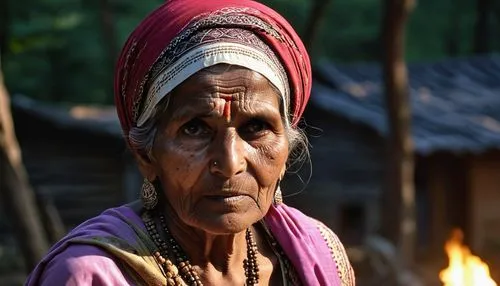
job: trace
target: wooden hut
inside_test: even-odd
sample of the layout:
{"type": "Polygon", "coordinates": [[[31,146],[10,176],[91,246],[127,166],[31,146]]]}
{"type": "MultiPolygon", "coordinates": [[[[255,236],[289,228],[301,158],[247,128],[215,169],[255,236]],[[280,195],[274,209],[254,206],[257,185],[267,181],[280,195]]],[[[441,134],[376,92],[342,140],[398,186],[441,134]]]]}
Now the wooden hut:
{"type": "MultiPolygon", "coordinates": [[[[416,155],[416,170],[415,177],[417,208],[417,222],[420,253],[439,251],[453,226],[464,230],[467,242],[477,252],[495,254],[500,257],[500,164],[500,56],[488,56],[446,60],[435,63],[414,64],[409,66],[412,115],[412,129],[416,155]]],[[[313,174],[307,190],[300,195],[289,198],[289,202],[324,220],[339,233],[347,242],[358,243],[368,234],[378,230],[381,224],[379,199],[385,183],[385,149],[384,145],[387,128],[380,66],[367,64],[351,65],[336,65],[324,63],[317,66],[314,76],[313,94],[305,117],[312,133],[321,133],[311,137],[312,149],[313,174]]]]}
{"type": "Polygon", "coordinates": [[[140,188],[141,179],[134,162],[125,145],[115,110],[111,107],[95,107],[83,106],[59,107],[20,96],[13,96],[12,101],[12,109],[15,128],[30,181],[38,197],[52,202],[56,207],[66,227],[70,228],[110,207],[119,205],[137,198],[140,188]]]}

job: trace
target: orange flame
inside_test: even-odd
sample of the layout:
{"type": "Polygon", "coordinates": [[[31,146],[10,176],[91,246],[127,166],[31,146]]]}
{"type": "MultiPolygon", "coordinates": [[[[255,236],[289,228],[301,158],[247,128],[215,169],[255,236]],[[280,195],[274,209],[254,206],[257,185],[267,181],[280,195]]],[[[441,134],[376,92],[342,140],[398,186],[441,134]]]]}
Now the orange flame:
{"type": "Polygon", "coordinates": [[[456,229],[452,232],[451,238],[445,243],[445,250],[449,259],[449,263],[448,267],[439,273],[439,277],[444,286],[497,286],[497,283],[491,278],[488,265],[485,263],[477,256],[472,255],[470,249],[462,244],[463,238],[463,234],[460,230],[456,229]]]}

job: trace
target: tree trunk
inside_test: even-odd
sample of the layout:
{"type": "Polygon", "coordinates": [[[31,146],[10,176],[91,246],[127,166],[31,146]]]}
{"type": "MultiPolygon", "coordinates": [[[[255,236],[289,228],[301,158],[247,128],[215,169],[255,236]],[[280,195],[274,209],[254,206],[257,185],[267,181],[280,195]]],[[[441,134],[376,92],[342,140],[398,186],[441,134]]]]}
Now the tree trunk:
{"type": "MultiPolygon", "coordinates": [[[[493,10],[494,18],[496,19],[495,26],[493,33],[497,35],[500,34],[500,1],[497,1],[494,5],[493,10]]],[[[495,43],[497,44],[493,47],[496,51],[500,50],[500,42],[498,38],[497,38],[495,43]]]]}
{"type": "Polygon", "coordinates": [[[414,0],[385,0],[384,14],[382,28],[383,52],[383,76],[384,80],[389,131],[388,140],[388,189],[384,194],[383,221],[384,233],[397,246],[403,262],[410,266],[413,262],[416,234],[414,176],[414,166],[413,147],[411,131],[411,112],[409,104],[408,76],[404,56],[405,52],[405,26],[409,15],[414,5],[414,0]]]}
{"type": "Polygon", "coordinates": [[[107,50],[108,57],[112,65],[114,70],[114,65],[118,55],[118,46],[113,14],[112,8],[108,0],[100,0],[100,15],[104,42],[107,50]]]}
{"type": "Polygon", "coordinates": [[[2,74],[0,69],[0,193],[4,207],[9,218],[25,260],[27,270],[32,269],[44,255],[48,249],[48,243],[46,237],[40,218],[36,204],[34,194],[29,184],[27,176],[22,162],[20,149],[15,135],[10,108],[10,102],[8,94],[4,84],[2,74]]]}
{"type": "MultiPolygon", "coordinates": [[[[112,83],[112,75],[115,67],[115,63],[117,59],[119,50],[114,20],[112,7],[109,0],[99,0],[99,12],[101,24],[104,47],[107,53],[109,74],[110,75],[109,82],[112,83]]],[[[112,102],[113,96],[113,89],[111,84],[106,90],[106,94],[110,96],[105,100],[108,102],[112,102]]]]}
{"type": "Polygon", "coordinates": [[[311,54],[314,41],[320,27],[321,22],[325,15],[328,6],[331,1],[329,0],[313,0],[313,5],[311,9],[303,37],[304,44],[311,54]]]}
{"type": "Polygon", "coordinates": [[[474,35],[474,45],[473,49],[475,54],[481,54],[490,52],[490,19],[491,11],[493,7],[493,0],[476,0],[476,19],[474,35]]]}
{"type": "Polygon", "coordinates": [[[62,65],[64,60],[60,55],[62,50],[58,48],[54,48],[56,49],[51,49],[46,52],[46,56],[50,65],[50,72],[52,80],[48,83],[47,83],[46,87],[49,91],[50,101],[55,102],[63,102],[68,95],[64,84],[61,84],[59,75],[64,74],[65,70],[62,65]]]}
{"type": "Polygon", "coordinates": [[[9,20],[9,4],[7,0],[2,0],[4,1],[0,1],[0,57],[2,57],[5,53],[7,48],[7,44],[9,20]]]}
{"type": "Polygon", "coordinates": [[[35,194],[35,198],[37,206],[40,211],[40,218],[46,235],[48,239],[49,243],[53,244],[60,240],[66,233],[66,230],[64,224],[56,207],[52,200],[43,197],[35,194]]]}
{"type": "Polygon", "coordinates": [[[446,37],[445,49],[447,53],[447,55],[451,57],[455,57],[459,55],[460,51],[460,11],[461,13],[460,5],[460,1],[451,0],[450,23],[449,27],[449,31],[446,37]]]}

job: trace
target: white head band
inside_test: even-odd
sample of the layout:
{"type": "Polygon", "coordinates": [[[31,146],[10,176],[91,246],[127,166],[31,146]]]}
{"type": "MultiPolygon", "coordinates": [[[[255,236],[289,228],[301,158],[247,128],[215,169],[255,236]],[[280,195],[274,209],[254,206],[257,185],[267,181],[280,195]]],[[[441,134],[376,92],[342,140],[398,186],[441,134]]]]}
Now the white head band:
{"type": "Polygon", "coordinates": [[[147,97],[137,122],[137,126],[142,126],[151,116],[155,107],[163,98],[184,81],[197,72],[203,69],[219,64],[229,64],[244,67],[259,73],[269,80],[280,92],[283,103],[283,113],[288,127],[288,116],[287,112],[290,95],[288,80],[283,68],[275,61],[271,60],[267,54],[257,49],[250,46],[232,42],[213,42],[200,45],[189,51],[163,70],[153,81],[147,93],[147,97]]]}

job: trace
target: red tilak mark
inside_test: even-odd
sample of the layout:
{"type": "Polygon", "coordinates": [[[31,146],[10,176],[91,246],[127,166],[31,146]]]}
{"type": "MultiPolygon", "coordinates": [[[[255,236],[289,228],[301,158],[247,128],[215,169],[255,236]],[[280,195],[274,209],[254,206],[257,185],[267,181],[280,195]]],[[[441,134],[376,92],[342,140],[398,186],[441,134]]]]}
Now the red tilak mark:
{"type": "Polygon", "coordinates": [[[231,117],[230,110],[231,105],[230,101],[226,101],[225,106],[224,104],[224,109],[223,113],[228,123],[229,122],[230,122],[231,117]]]}
{"type": "Polygon", "coordinates": [[[222,96],[220,97],[226,101],[224,107],[223,114],[227,121],[228,122],[230,122],[231,116],[231,106],[232,96],[222,96]]]}

